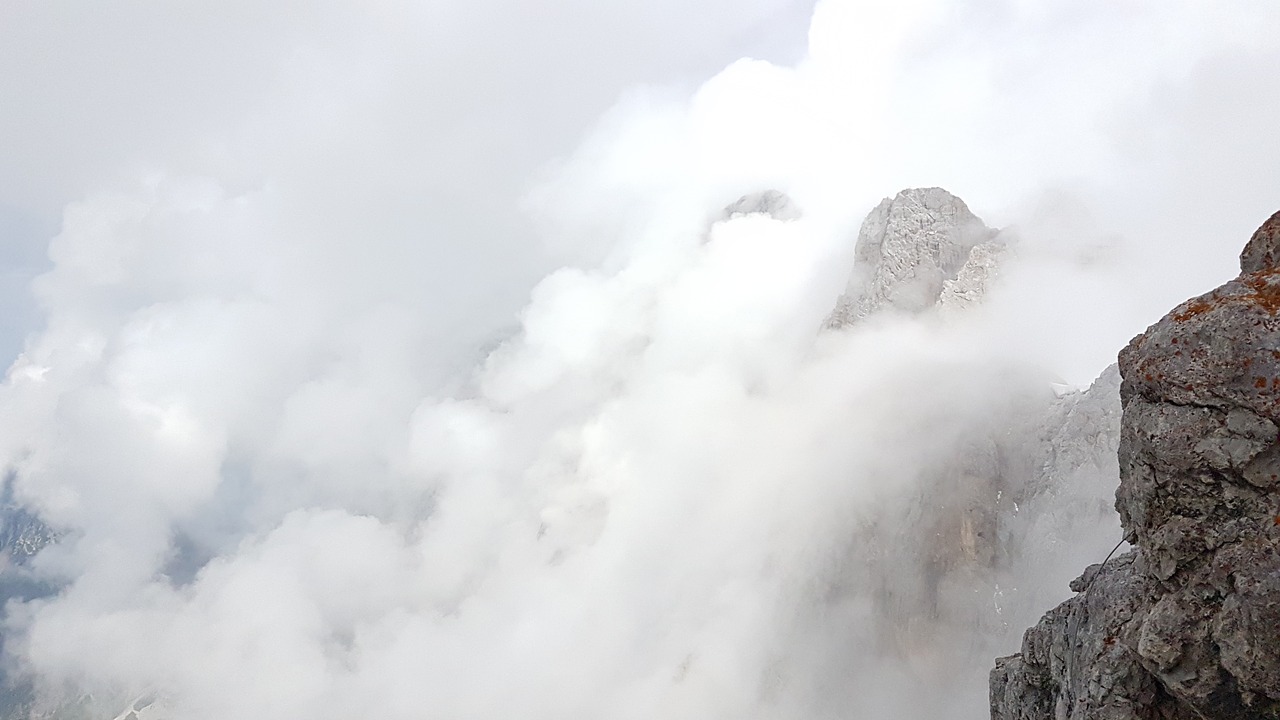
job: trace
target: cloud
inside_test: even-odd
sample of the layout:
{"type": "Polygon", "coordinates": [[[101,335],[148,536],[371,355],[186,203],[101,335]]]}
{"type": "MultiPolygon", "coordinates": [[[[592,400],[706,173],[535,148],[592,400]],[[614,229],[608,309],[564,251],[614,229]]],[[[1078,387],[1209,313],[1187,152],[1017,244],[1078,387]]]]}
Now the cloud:
{"type": "Polygon", "coordinates": [[[29,69],[0,73],[5,95],[27,99],[0,114],[0,131],[25,140],[3,151],[3,202],[61,227],[48,243],[49,268],[29,284],[41,315],[0,390],[0,465],[15,472],[18,496],[64,534],[34,565],[61,592],[8,608],[6,651],[51,704],[90,693],[112,711],[151,693],[157,717],[352,717],[876,717],[940,711],[958,693],[957,717],[982,717],[984,661],[1038,614],[1105,539],[1094,516],[1041,522],[1076,534],[1009,572],[1024,589],[996,628],[957,624],[948,639],[905,658],[884,648],[860,527],[897,517],[929,488],[920,482],[1024,403],[1047,403],[1050,378],[1086,384],[1127,339],[1175,303],[1231,274],[1237,248],[1275,203],[1280,143],[1263,121],[1280,109],[1274,6],[1247,2],[1228,17],[1200,2],[891,4],[827,0],[814,10],[804,57],[789,57],[784,45],[803,3],[478,4],[152,8],[126,4],[70,16],[47,4],[8,7],[3,52],[29,69]],[[817,332],[848,277],[858,220],[885,193],[938,183],[960,194],[992,225],[1011,226],[1017,249],[984,307],[956,319],[889,317],[840,334],[817,332]],[[798,221],[750,215],[713,223],[721,207],[763,187],[786,191],[804,212],[798,221]]]}

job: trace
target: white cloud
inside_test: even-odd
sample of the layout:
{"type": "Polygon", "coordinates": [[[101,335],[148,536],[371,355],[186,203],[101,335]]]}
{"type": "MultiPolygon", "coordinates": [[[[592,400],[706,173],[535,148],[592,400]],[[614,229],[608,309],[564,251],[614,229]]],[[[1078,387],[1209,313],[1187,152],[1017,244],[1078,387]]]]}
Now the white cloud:
{"type": "MultiPolygon", "coordinates": [[[[0,94],[26,99],[0,112],[0,133],[24,140],[0,152],[0,199],[29,213],[61,213],[47,273],[31,282],[44,321],[0,388],[0,465],[17,471],[19,495],[67,534],[37,565],[65,587],[58,596],[11,608],[7,649],[49,692],[158,693],[174,717],[672,717],[912,716],[962,695],[957,717],[983,716],[983,655],[944,682],[924,657],[902,665],[877,652],[871,610],[833,589],[863,582],[851,544],[858,523],[900,497],[971,428],[1005,411],[1013,388],[1046,393],[1050,374],[1087,382],[1127,339],[1173,304],[1230,274],[1235,253],[1280,197],[1280,144],[1266,121],[1280,111],[1274,5],[1243,3],[1230,15],[1201,2],[825,2],[814,12],[808,55],[792,63],[734,57],[778,48],[769,31],[808,8],[781,2],[478,4],[149,8],[125,3],[69,15],[50,4],[7,7],[0,36],[4,57],[0,94]],[[898,318],[818,339],[817,330],[847,278],[856,223],[873,202],[903,186],[936,184],[962,194],[989,223],[1019,226],[1019,253],[984,309],[951,325],[898,318]],[[806,214],[794,222],[751,216],[710,224],[721,206],[763,186],[788,191],[806,214]],[[581,133],[621,93],[621,99],[572,150],[581,133]],[[926,679],[939,694],[904,692],[926,679]],[[725,68],[694,90],[685,83],[725,68]]],[[[1064,577],[1033,574],[1034,600],[1063,590],[1064,577]]],[[[1010,634],[1044,607],[1011,605],[1010,634]]]]}

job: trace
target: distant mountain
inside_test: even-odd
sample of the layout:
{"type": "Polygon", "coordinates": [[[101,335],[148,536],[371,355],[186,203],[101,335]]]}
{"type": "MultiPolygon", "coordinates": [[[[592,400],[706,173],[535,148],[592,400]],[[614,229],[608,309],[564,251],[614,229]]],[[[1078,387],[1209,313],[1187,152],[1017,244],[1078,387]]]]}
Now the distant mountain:
{"type": "Polygon", "coordinates": [[[940,188],[905,189],[892,198],[885,198],[863,221],[855,247],[855,265],[847,287],[825,324],[831,328],[844,327],[885,307],[914,314],[941,304],[960,305],[976,300],[984,291],[1003,249],[997,231],[986,226],[961,199],[940,188]]]}
{"type": "MultiPolygon", "coordinates": [[[[1120,436],[1119,374],[1112,365],[1087,390],[1056,392],[1049,376],[1013,377],[973,415],[946,419],[945,431],[920,439],[938,459],[923,467],[908,498],[882,504],[854,530],[850,562],[861,567],[838,593],[871,605],[880,649],[913,666],[926,662],[942,683],[962,676],[981,682],[972,663],[1014,635],[1017,618],[1034,618],[1048,598],[1042,580],[1051,569],[1068,568],[1079,558],[1101,557],[1121,536],[1111,497],[1118,481],[1117,449],[1120,436]]],[[[960,199],[940,188],[906,189],[872,209],[858,233],[856,263],[847,286],[824,327],[827,332],[846,332],[883,313],[905,314],[944,323],[983,301],[1002,264],[1015,251],[1000,232],[986,226],[960,199]]]]}
{"type": "MultiPolygon", "coordinates": [[[[0,495],[0,617],[10,600],[27,600],[51,594],[55,589],[35,577],[27,564],[37,553],[56,540],[57,534],[31,511],[15,501],[13,494],[14,477],[10,476],[4,482],[0,495]]],[[[7,663],[0,663],[0,718],[27,718],[31,712],[32,693],[30,688],[19,678],[9,677],[5,671],[7,663]]],[[[0,651],[4,645],[4,637],[0,634],[0,651]]]]}

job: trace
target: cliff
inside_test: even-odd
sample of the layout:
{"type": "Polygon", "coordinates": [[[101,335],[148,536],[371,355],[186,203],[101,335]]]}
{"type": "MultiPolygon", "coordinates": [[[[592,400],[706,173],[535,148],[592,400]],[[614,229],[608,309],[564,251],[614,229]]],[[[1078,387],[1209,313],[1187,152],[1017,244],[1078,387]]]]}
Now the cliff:
{"type": "Polygon", "coordinates": [[[998,659],[989,679],[992,720],[1148,720],[1280,718],[1280,389],[1280,216],[1278,212],[1254,234],[1241,256],[1241,275],[1219,288],[1181,304],[1120,352],[1122,417],[1119,450],[1120,484],[1115,501],[1127,539],[1135,548],[1103,566],[1091,566],[1071,586],[1079,594],[1048,613],[1025,634],[1020,654],[998,659]]]}

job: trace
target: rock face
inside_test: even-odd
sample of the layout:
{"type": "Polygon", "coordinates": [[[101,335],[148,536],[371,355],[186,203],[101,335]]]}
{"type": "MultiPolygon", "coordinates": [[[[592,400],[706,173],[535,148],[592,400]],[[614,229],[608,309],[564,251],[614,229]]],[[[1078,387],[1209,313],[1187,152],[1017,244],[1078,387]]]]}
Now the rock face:
{"type": "MultiPolygon", "coordinates": [[[[879,506],[862,520],[855,545],[865,567],[855,592],[868,592],[880,650],[913,663],[927,654],[954,676],[956,663],[966,662],[976,643],[988,643],[992,653],[1049,602],[1033,581],[1048,567],[1073,568],[1085,557],[1102,557],[1121,535],[1110,501],[1118,478],[1116,454],[1120,433],[1119,372],[1112,366],[1088,389],[1054,397],[1047,377],[1012,378],[989,398],[991,405],[970,417],[945,419],[947,424],[964,429],[954,437],[935,436],[928,441],[939,451],[937,461],[923,467],[911,486],[915,495],[879,506]]],[[[852,276],[827,325],[837,331],[883,312],[939,315],[941,321],[980,302],[998,273],[1005,246],[957,197],[937,188],[905,190],[874,209],[862,224],[852,276]]]]}
{"type": "Polygon", "coordinates": [[[1021,654],[999,659],[990,681],[992,720],[1087,719],[1280,718],[1280,420],[1280,216],[1278,212],[1254,234],[1241,256],[1242,275],[1211,292],[1183,303],[1120,352],[1121,395],[1124,406],[1119,454],[1121,480],[1115,501],[1127,539],[1137,548],[1102,567],[1092,566],[1071,587],[1080,594],[1053,610],[1025,634],[1021,654]]]}
{"type": "Polygon", "coordinates": [[[847,326],[885,306],[913,314],[934,306],[947,288],[950,296],[972,302],[974,293],[969,286],[975,284],[979,295],[994,268],[994,256],[998,255],[1002,246],[994,240],[996,233],[971,212],[962,200],[940,188],[905,189],[892,198],[885,198],[863,221],[855,248],[855,268],[847,288],[825,325],[832,328],[847,326]]]}

